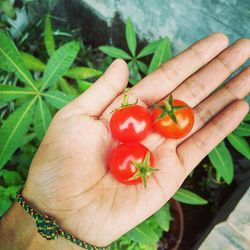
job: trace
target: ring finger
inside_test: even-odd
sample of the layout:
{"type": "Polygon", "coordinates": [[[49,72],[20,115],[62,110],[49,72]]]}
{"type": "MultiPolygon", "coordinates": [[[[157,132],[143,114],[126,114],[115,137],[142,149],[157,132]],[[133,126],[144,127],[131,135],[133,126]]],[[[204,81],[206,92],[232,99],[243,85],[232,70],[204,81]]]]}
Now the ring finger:
{"type": "Polygon", "coordinates": [[[218,113],[228,105],[234,101],[238,99],[243,99],[250,91],[250,66],[249,66],[231,80],[224,86],[206,99],[198,105],[193,109],[195,118],[195,123],[193,128],[191,132],[185,137],[177,141],[177,145],[181,143],[201,128],[208,122],[218,113]]]}

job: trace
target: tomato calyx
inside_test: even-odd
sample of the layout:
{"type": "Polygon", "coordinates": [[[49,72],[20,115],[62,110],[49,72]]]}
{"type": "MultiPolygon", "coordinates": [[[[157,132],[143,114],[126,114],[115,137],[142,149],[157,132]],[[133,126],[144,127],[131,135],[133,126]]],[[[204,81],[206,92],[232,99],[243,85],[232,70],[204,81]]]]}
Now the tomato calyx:
{"type": "Polygon", "coordinates": [[[136,99],[135,103],[129,103],[128,100],[128,96],[126,93],[123,98],[123,101],[120,107],[116,108],[109,113],[112,113],[116,111],[124,108],[133,106],[137,104],[138,103],[138,99],[136,99]]]}
{"type": "Polygon", "coordinates": [[[124,108],[132,106],[137,104],[138,103],[138,99],[137,98],[135,103],[131,103],[131,105],[128,101],[128,96],[129,95],[125,94],[123,99],[123,103],[122,103],[120,108],[124,108]]]}
{"type": "Polygon", "coordinates": [[[158,116],[154,122],[156,122],[162,119],[167,116],[169,116],[173,121],[173,122],[177,124],[177,120],[176,118],[175,111],[181,110],[184,109],[189,108],[189,106],[174,106],[173,103],[173,97],[171,94],[170,97],[163,102],[159,104],[153,105],[162,111],[160,115],[158,116]]]}
{"type": "Polygon", "coordinates": [[[137,172],[130,178],[128,179],[130,180],[134,180],[138,178],[141,178],[142,181],[145,188],[146,188],[147,182],[147,177],[148,177],[154,172],[158,171],[159,170],[150,166],[150,152],[148,151],[142,163],[136,161],[132,161],[133,165],[137,168],[137,172]]]}

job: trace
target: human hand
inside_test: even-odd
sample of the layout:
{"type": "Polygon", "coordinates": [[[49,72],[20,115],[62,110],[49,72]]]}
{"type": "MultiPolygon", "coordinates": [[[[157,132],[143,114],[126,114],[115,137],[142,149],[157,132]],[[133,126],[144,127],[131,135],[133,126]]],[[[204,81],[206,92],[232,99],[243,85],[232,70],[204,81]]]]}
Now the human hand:
{"type": "Polygon", "coordinates": [[[165,98],[172,92],[174,98],[182,100],[193,107],[195,118],[194,128],[186,138],[178,140],[166,139],[152,132],[142,143],[152,151],[155,157],[155,165],[159,170],[148,179],[146,190],[143,185],[127,186],[117,182],[110,174],[107,167],[107,159],[110,152],[118,142],[113,139],[109,127],[111,111],[120,106],[128,79],[128,69],[126,63],[121,60],[115,60],[101,78],[89,89],[58,112],[54,118],[32,162],[23,194],[25,198],[39,210],[52,216],[65,231],[69,231],[75,236],[93,245],[104,246],[109,244],[157,211],[177,190],[187,176],[208,153],[236,127],[247,113],[249,108],[247,103],[241,99],[250,92],[250,66],[216,92],[210,95],[219,85],[249,58],[250,52],[250,40],[242,39],[226,49],[229,40],[222,33],[215,33],[193,45],[188,49],[163,65],[127,92],[131,104],[138,98],[139,104],[149,108],[155,103],[165,98]]]}

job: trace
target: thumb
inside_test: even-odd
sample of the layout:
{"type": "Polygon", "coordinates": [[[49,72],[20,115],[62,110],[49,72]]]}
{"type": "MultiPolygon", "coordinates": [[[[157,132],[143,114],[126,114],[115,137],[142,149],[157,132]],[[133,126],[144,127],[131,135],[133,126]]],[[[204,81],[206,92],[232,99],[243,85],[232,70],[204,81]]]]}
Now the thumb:
{"type": "Polygon", "coordinates": [[[102,114],[102,113],[107,107],[119,94],[123,92],[126,87],[128,81],[129,71],[127,65],[125,61],[121,59],[116,59],[108,68],[102,76],[87,90],[71,103],[79,107],[83,113],[86,113],[90,115],[98,116],[102,114]]]}

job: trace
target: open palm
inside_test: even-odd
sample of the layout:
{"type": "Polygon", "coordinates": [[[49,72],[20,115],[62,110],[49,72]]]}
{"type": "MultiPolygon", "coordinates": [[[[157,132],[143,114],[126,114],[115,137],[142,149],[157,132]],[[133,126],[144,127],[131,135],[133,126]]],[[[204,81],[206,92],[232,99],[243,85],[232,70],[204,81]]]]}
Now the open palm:
{"type": "Polygon", "coordinates": [[[186,138],[179,140],[164,139],[160,135],[152,133],[142,142],[153,152],[155,159],[155,166],[160,170],[148,179],[146,190],[142,185],[127,186],[117,182],[108,171],[107,159],[110,152],[118,142],[113,139],[109,127],[109,120],[111,116],[111,111],[120,106],[128,79],[128,71],[126,63],[120,59],[116,60],[93,86],[57,113],[53,120],[41,145],[32,163],[23,194],[27,200],[41,211],[54,217],[62,228],[79,238],[95,245],[104,246],[109,244],[154,213],[174,194],[187,176],[207,154],[239,124],[248,111],[248,104],[241,99],[250,92],[250,68],[247,68],[216,92],[210,95],[228,76],[247,60],[250,54],[250,41],[245,39],[240,40],[227,49],[228,39],[222,34],[216,33],[198,42],[185,51],[163,65],[128,91],[130,103],[139,100],[139,104],[149,108],[155,103],[165,98],[171,93],[176,98],[184,101],[194,108],[195,120],[195,126],[191,132],[186,138]]]}

